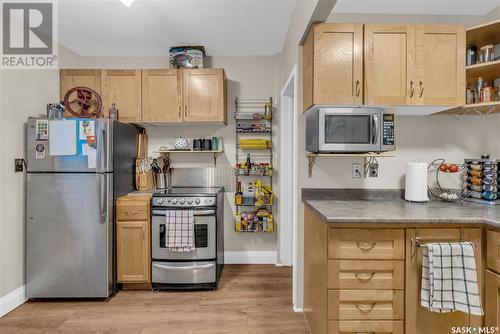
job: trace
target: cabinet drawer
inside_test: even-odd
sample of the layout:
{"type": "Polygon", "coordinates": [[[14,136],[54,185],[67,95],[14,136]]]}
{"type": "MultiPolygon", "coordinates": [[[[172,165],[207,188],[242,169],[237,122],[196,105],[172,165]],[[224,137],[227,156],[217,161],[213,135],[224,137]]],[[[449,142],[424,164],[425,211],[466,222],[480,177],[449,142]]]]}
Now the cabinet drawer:
{"type": "Polygon", "coordinates": [[[329,260],[328,267],[328,288],[333,289],[404,289],[404,261],[396,260],[338,260],[329,260]]]}
{"type": "Polygon", "coordinates": [[[404,259],[404,229],[338,229],[330,228],[329,233],[328,250],[329,258],[336,259],[404,259]]]}
{"type": "Polygon", "coordinates": [[[500,274],[500,232],[496,231],[488,230],[487,233],[487,252],[486,250],[487,258],[487,265],[488,269],[492,270],[500,274]]]}
{"type": "Polygon", "coordinates": [[[328,319],[333,320],[399,320],[404,318],[404,302],[403,291],[399,290],[328,290],[328,319]]]}
{"type": "Polygon", "coordinates": [[[146,203],[128,203],[124,205],[118,205],[116,209],[116,214],[117,220],[134,220],[132,221],[148,220],[149,214],[149,205],[146,203]]]}
{"type": "Polygon", "coordinates": [[[403,334],[403,321],[328,321],[328,334],[403,334]]]}

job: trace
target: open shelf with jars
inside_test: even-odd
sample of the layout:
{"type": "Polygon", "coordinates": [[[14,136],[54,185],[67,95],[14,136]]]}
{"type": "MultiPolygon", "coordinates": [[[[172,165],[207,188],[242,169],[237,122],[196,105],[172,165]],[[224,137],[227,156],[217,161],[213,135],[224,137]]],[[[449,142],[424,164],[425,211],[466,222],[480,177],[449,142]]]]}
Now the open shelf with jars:
{"type": "Polygon", "coordinates": [[[271,233],[275,231],[275,222],[273,216],[273,202],[274,196],[272,185],[273,168],[272,163],[273,154],[272,137],[272,120],[273,100],[269,99],[236,99],[235,103],[236,107],[235,115],[236,125],[236,164],[235,168],[236,182],[235,204],[236,208],[235,219],[235,232],[264,232],[271,233]]]}
{"type": "Polygon", "coordinates": [[[491,22],[472,27],[466,29],[466,43],[467,49],[465,73],[466,71],[466,105],[458,106],[438,113],[435,115],[484,115],[500,112],[500,55],[500,51],[496,45],[500,44],[500,20],[496,20],[491,22]]]}

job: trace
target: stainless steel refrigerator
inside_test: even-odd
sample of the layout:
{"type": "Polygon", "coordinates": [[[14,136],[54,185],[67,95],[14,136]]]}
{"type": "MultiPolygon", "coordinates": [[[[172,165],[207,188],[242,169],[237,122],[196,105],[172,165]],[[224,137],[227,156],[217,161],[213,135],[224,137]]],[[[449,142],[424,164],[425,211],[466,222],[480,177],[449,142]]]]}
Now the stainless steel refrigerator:
{"type": "Polygon", "coordinates": [[[28,298],[97,298],[110,296],[114,291],[115,282],[114,239],[114,199],[134,189],[134,169],[137,152],[137,128],[132,125],[105,119],[59,119],[29,118],[27,124],[27,178],[26,217],[26,293],[28,298]]]}

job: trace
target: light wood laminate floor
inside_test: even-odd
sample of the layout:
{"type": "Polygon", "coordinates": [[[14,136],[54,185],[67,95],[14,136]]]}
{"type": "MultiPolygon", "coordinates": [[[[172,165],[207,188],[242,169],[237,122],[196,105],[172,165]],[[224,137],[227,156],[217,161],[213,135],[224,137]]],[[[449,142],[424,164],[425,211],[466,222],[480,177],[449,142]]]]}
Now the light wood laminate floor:
{"type": "Polygon", "coordinates": [[[294,313],[292,307],[292,288],[291,269],[286,267],[277,267],[270,265],[226,265],[217,291],[177,292],[121,291],[114,297],[106,301],[68,301],[28,302],[0,319],[0,334],[21,333],[99,333],[184,334],[219,334],[230,333],[247,334],[268,333],[305,334],[309,333],[302,313],[294,313]]]}

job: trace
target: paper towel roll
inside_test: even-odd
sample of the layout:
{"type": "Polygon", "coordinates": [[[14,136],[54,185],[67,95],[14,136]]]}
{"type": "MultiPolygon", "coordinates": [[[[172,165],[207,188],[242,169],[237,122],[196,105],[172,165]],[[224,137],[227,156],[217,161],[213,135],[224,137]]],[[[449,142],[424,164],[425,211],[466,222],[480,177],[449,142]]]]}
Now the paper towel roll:
{"type": "Polygon", "coordinates": [[[406,169],[405,192],[405,199],[409,201],[418,202],[425,202],[429,200],[428,195],[428,164],[425,162],[421,162],[415,161],[413,162],[408,162],[406,169]]]}

